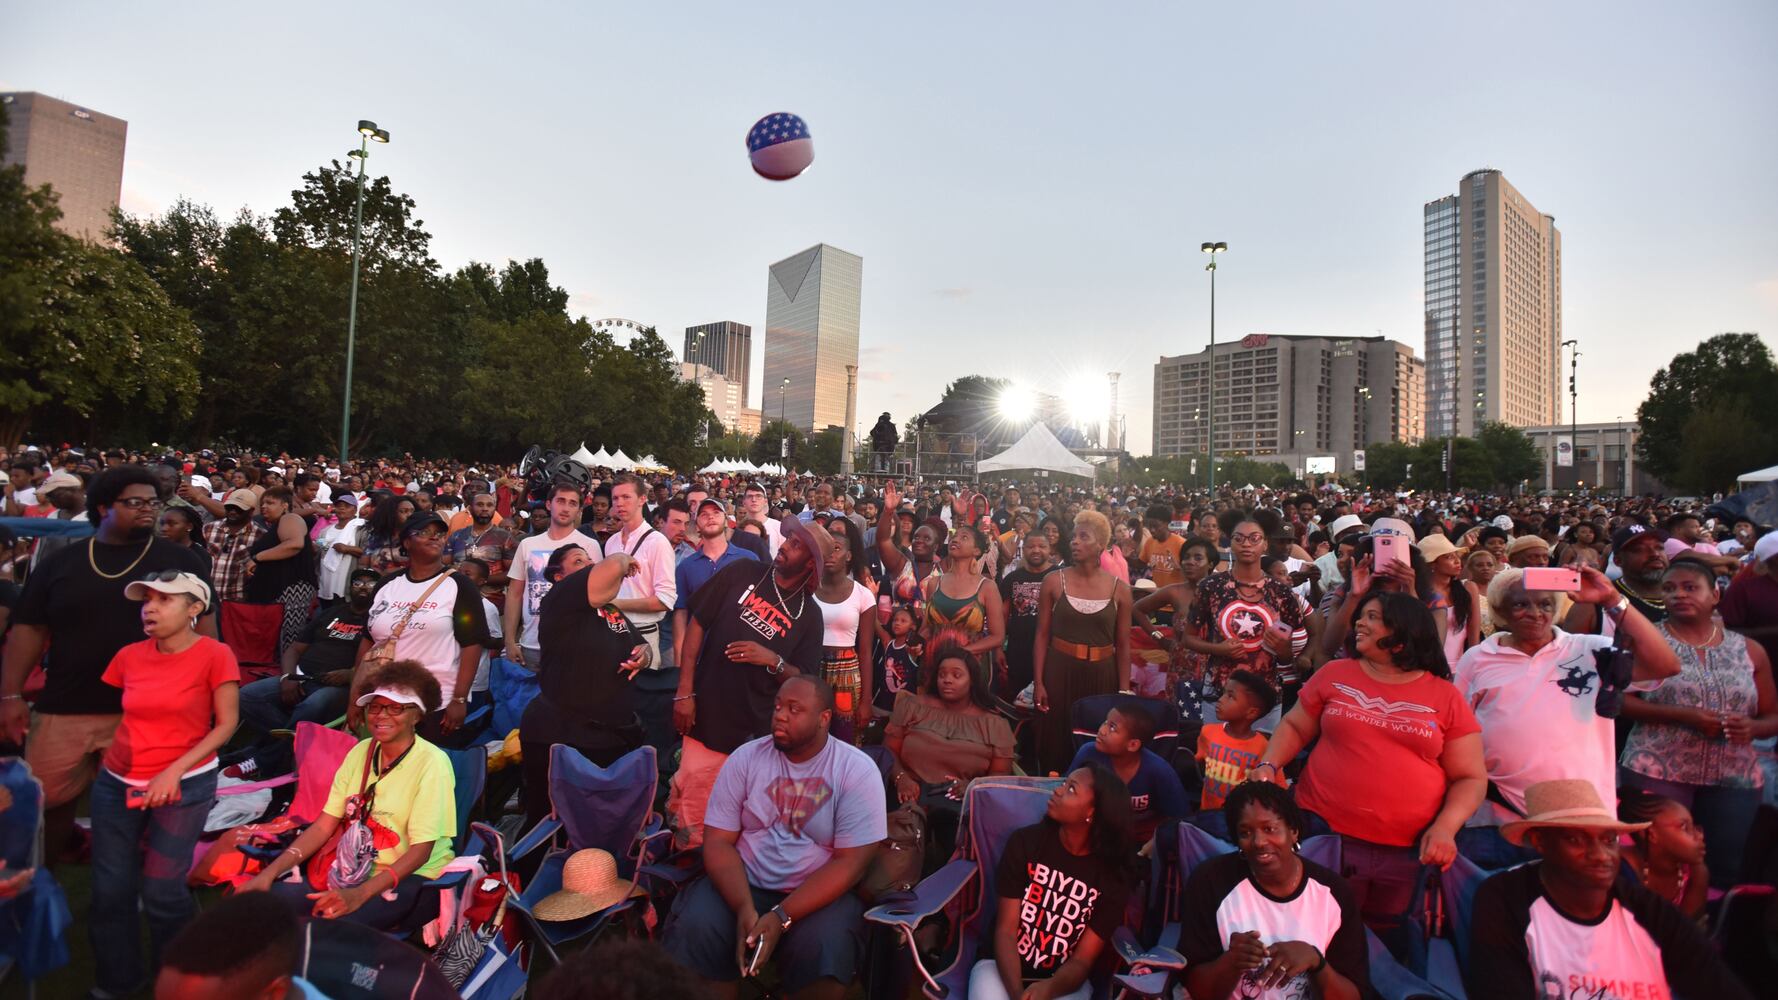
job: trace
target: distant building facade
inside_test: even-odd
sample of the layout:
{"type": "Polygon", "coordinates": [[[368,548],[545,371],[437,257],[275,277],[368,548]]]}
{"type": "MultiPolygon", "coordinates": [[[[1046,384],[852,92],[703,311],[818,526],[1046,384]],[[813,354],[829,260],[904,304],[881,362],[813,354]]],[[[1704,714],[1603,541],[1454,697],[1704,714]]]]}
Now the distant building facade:
{"type": "MultiPolygon", "coordinates": [[[[1309,456],[1333,456],[1337,473],[1353,472],[1354,453],[1375,442],[1417,443],[1424,438],[1425,366],[1409,346],[1380,337],[1355,338],[1254,334],[1236,342],[1217,345],[1214,435],[1218,459],[1240,455],[1302,468],[1309,456]]],[[[1209,349],[1193,354],[1161,358],[1154,368],[1153,455],[1167,457],[1206,453],[1210,440],[1209,349]]]]}
{"type": "Polygon", "coordinates": [[[862,275],[862,257],[825,244],[819,244],[769,266],[761,409],[767,421],[778,419],[781,408],[785,420],[806,433],[846,424],[847,365],[858,365],[862,275]]]}
{"type": "Polygon", "coordinates": [[[1571,426],[1566,424],[1525,428],[1543,459],[1542,478],[1529,484],[1532,489],[1561,491],[1584,490],[1623,495],[1667,494],[1667,486],[1637,463],[1635,447],[1640,435],[1639,424],[1624,422],[1578,424],[1572,428],[1574,460],[1571,466],[1559,465],[1559,444],[1571,436],[1571,426]]]}
{"type": "Polygon", "coordinates": [[[716,416],[726,430],[737,431],[741,422],[741,414],[744,408],[741,404],[743,388],[739,383],[728,380],[708,366],[684,361],[680,366],[680,379],[698,385],[704,394],[705,404],[716,416]]]}
{"type": "Polygon", "coordinates": [[[1424,205],[1424,306],[1427,395],[1426,433],[1431,437],[1472,436],[1485,422],[1500,421],[1520,428],[1558,424],[1563,418],[1561,387],[1561,236],[1551,215],[1541,214],[1497,170],[1483,169],[1464,176],[1457,192],[1424,205]]]}
{"type": "Polygon", "coordinates": [[[706,366],[725,379],[740,386],[740,406],[748,406],[751,365],[751,327],[731,320],[686,327],[683,358],[687,362],[706,366]]]}
{"type": "Polygon", "coordinates": [[[49,183],[58,194],[62,216],[57,227],[71,235],[94,241],[103,239],[121,195],[127,127],[126,121],[32,91],[0,94],[9,121],[4,165],[24,165],[26,185],[34,187],[49,183]]]}

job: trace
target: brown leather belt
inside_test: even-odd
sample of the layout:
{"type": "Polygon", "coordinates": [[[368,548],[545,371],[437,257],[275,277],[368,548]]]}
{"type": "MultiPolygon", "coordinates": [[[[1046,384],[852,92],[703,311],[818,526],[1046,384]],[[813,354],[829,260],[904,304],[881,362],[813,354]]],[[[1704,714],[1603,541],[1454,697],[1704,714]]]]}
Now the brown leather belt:
{"type": "Polygon", "coordinates": [[[1111,658],[1115,655],[1116,645],[1089,645],[1070,642],[1059,638],[1051,638],[1050,645],[1053,650],[1083,661],[1094,663],[1111,658]]]}

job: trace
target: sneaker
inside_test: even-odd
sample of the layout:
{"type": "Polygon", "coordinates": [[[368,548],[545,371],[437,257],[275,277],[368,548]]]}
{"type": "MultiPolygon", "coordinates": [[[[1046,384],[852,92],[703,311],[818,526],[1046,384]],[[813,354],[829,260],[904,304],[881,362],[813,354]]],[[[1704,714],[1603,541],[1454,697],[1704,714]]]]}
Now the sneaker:
{"type": "Polygon", "coordinates": [[[258,765],[257,758],[250,757],[222,769],[222,776],[238,780],[249,781],[253,780],[258,771],[258,765]]]}

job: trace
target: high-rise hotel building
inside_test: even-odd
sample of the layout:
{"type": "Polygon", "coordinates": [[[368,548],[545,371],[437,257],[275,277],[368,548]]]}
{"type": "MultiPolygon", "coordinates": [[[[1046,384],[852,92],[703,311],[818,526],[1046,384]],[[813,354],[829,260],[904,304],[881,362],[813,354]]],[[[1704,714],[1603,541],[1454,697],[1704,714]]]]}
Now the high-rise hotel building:
{"type": "Polygon", "coordinates": [[[1427,436],[1472,435],[1486,422],[1498,421],[1522,428],[1562,423],[1561,346],[1561,239],[1552,216],[1541,213],[1496,170],[1484,169],[1465,175],[1456,194],[1427,203],[1424,209],[1424,294],[1427,436]]]}

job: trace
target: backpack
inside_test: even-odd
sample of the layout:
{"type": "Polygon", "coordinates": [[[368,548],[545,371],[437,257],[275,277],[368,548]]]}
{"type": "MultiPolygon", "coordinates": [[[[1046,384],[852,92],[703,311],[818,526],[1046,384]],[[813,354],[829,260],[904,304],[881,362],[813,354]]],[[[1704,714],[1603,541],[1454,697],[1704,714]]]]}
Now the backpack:
{"type": "Polygon", "coordinates": [[[922,876],[928,835],[926,810],[916,802],[907,802],[887,814],[887,835],[859,886],[859,894],[868,903],[880,903],[895,895],[911,895],[922,876]]]}

